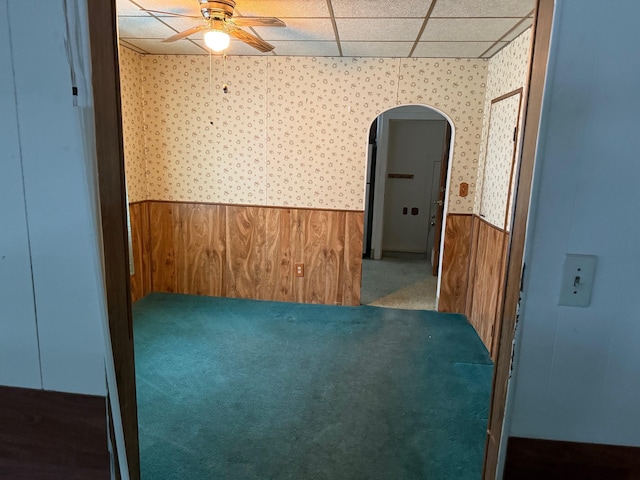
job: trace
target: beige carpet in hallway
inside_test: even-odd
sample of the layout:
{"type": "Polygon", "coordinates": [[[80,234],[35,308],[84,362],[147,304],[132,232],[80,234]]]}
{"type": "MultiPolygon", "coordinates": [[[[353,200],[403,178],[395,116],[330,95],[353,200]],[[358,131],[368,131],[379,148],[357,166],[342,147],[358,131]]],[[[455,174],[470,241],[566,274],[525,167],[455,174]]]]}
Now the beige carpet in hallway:
{"type": "Polygon", "coordinates": [[[437,281],[437,277],[432,276],[430,261],[421,259],[395,258],[384,258],[380,260],[363,259],[363,276],[361,298],[361,304],[390,308],[416,310],[435,310],[437,281]]]}

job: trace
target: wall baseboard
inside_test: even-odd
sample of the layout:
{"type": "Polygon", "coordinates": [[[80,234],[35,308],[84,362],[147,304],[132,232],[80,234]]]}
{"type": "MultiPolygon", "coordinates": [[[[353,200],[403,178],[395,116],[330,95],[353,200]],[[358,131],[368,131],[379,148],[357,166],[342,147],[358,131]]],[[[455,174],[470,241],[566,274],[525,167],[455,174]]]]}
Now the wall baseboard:
{"type": "Polygon", "coordinates": [[[108,451],[106,401],[104,397],[0,386],[0,478],[6,479],[53,480],[83,479],[110,480],[110,456],[108,451]]]}
{"type": "Polygon", "coordinates": [[[592,480],[635,480],[640,479],[640,447],[634,447],[598,444],[594,444],[515,437],[510,437],[508,441],[505,467],[503,479],[508,480],[565,480],[569,479],[592,480]]]}

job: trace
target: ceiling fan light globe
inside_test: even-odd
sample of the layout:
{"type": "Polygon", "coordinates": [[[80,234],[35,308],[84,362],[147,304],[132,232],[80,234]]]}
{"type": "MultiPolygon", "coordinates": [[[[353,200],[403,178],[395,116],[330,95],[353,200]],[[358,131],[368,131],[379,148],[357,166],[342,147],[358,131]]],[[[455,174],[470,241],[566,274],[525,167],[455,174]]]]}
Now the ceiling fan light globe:
{"type": "Polygon", "coordinates": [[[220,52],[224,50],[229,47],[230,41],[230,36],[226,33],[221,31],[215,30],[210,30],[204,34],[204,40],[206,45],[211,49],[216,52],[220,52]]]}

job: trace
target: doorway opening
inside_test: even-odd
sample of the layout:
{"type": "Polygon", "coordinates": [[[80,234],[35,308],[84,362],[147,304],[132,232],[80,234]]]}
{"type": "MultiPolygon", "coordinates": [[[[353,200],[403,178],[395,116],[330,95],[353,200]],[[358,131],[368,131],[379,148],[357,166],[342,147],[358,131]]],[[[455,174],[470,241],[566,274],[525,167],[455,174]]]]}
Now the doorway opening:
{"type": "Polygon", "coordinates": [[[443,114],[432,108],[421,105],[404,105],[383,112],[372,122],[368,136],[363,249],[363,272],[361,296],[363,304],[419,310],[435,310],[437,306],[438,276],[449,158],[451,152],[452,132],[451,123],[443,114]]]}

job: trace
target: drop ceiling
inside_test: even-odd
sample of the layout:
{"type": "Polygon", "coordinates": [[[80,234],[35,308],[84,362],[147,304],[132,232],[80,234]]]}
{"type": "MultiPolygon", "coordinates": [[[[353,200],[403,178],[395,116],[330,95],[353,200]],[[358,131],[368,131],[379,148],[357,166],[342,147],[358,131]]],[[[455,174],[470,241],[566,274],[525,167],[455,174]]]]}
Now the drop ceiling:
{"type": "MultiPolygon", "coordinates": [[[[535,0],[247,0],[236,0],[235,16],[276,16],[286,23],[287,27],[254,27],[245,29],[275,46],[274,51],[264,54],[233,38],[226,54],[231,55],[251,55],[381,57],[489,58],[531,26],[535,0]]],[[[172,43],[162,43],[163,39],[202,23],[198,0],[117,0],[119,33],[121,44],[143,54],[209,54],[201,33],[172,43]],[[195,17],[189,18],[145,11],[153,10],[195,17]]]]}

